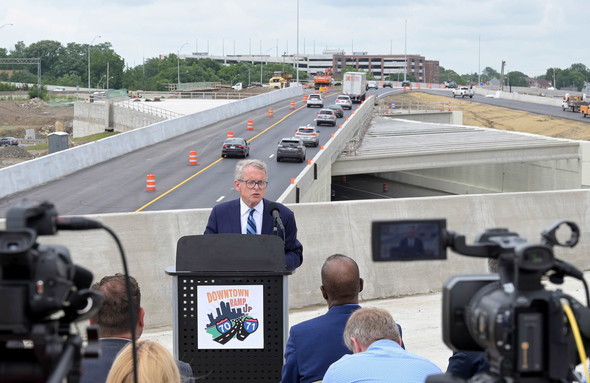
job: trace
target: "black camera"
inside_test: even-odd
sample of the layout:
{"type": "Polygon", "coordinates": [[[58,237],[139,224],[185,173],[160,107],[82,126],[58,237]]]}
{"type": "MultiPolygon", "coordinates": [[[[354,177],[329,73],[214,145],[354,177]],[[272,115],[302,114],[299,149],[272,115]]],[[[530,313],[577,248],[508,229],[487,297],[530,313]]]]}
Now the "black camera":
{"type": "MultiPolygon", "coordinates": [[[[411,259],[446,259],[446,254],[436,253],[436,249],[450,248],[461,255],[489,258],[496,269],[489,274],[452,276],[443,286],[443,342],[457,352],[484,352],[490,367],[490,371],[473,377],[473,381],[508,382],[562,382],[579,380],[573,369],[583,360],[584,350],[590,350],[590,316],[588,288],[582,273],[572,265],[556,258],[553,253],[553,246],[573,247],[578,243],[579,229],[575,222],[559,221],[541,233],[541,243],[535,244],[529,243],[517,234],[506,229],[489,229],[477,237],[474,244],[467,245],[464,236],[446,230],[446,220],[406,221],[373,222],[373,260],[405,260],[397,236],[394,242],[387,241],[392,232],[404,233],[423,240],[423,247],[427,248],[425,239],[430,239],[429,251],[422,251],[422,257],[415,256],[411,259]],[[545,289],[543,282],[545,278],[555,284],[562,284],[566,275],[583,281],[586,294],[586,306],[559,290],[551,291],[545,289]],[[566,241],[558,241],[564,232],[570,233],[566,241]]],[[[460,381],[448,375],[435,375],[426,379],[429,383],[460,381]]]]}
{"type": "MultiPolygon", "coordinates": [[[[0,326],[0,381],[5,382],[25,381],[30,382],[61,381],[66,375],[69,381],[78,381],[79,377],[82,343],[80,335],[70,333],[71,323],[92,317],[98,311],[103,299],[102,294],[90,289],[93,277],[91,272],[73,263],[66,247],[55,245],[41,245],[36,242],[38,235],[53,235],[60,229],[76,230],[89,228],[87,222],[95,222],[78,218],[58,218],[54,206],[48,202],[40,203],[24,201],[7,210],[6,230],[0,232],[0,326]]],[[[96,328],[89,328],[87,350],[97,355],[98,344],[96,328]]]]}

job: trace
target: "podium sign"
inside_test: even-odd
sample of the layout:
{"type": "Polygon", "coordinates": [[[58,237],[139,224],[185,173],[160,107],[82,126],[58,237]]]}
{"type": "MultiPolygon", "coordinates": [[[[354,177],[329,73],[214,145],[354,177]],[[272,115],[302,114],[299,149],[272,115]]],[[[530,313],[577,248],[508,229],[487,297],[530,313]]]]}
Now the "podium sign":
{"type": "Polygon", "coordinates": [[[241,381],[280,381],[284,349],[288,332],[287,276],[292,273],[285,269],[284,243],[280,237],[267,235],[216,234],[187,236],[180,238],[177,245],[176,266],[167,268],[166,273],[173,276],[174,310],[174,356],[191,365],[195,376],[199,381],[216,382],[241,381]]]}

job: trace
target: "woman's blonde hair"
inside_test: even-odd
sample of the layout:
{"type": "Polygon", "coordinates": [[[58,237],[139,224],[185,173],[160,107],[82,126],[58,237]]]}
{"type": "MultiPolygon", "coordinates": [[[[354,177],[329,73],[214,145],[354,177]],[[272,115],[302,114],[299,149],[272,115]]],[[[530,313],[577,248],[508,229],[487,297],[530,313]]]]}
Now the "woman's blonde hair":
{"type": "MultiPolygon", "coordinates": [[[[148,340],[136,341],[137,355],[137,379],[138,383],[146,383],[150,382],[161,383],[176,383],[180,382],[180,374],[175,360],[170,352],[163,346],[157,342],[148,340]]],[[[108,375],[106,383],[133,383],[133,365],[132,346],[131,341],[127,346],[120,351],[115,360],[108,375]]]]}

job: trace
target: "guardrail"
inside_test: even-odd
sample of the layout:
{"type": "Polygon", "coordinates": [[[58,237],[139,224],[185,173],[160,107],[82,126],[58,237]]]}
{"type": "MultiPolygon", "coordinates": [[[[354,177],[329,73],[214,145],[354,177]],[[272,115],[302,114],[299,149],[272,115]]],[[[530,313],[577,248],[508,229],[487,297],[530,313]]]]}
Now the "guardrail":
{"type": "Polygon", "coordinates": [[[174,112],[164,109],[153,106],[144,102],[140,102],[129,100],[124,100],[113,103],[114,105],[122,107],[157,116],[162,118],[169,119],[176,118],[184,115],[179,113],[174,112]]]}
{"type": "Polygon", "coordinates": [[[414,111],[422,113],[432,111],[432,112],[455,111],[464,110],[461,105],[451,102],[419,102],[407,100],[402,100],[401,102],[397,102],[390,104],[378,104],[378,112],[382,114],[393,114],[398,111],[406,113],[414,111]]]}

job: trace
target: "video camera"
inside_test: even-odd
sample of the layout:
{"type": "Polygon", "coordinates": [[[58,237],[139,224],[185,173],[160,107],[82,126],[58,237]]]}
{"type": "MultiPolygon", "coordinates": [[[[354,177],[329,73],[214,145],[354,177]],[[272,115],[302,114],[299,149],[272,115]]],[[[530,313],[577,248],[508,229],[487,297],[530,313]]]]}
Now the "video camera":
{"type": "MultiPolygon", "coordinates": [[[[29,382],[61,382],[67,374],[68,382],[79,380],[82,340],[79,335],[70,333],[71,323],[89,318],[98,312],[103,299],[102,294],[90,289],[93,277],[91,272],[73,263],[66,247],[57,245],[41,245],[36,242],[38,235],[55,235],[58,229],[81,230],[101,227],[100,223],[82,218],[59,218],[54,206],[48,202],[40,203],[24,201],[7,210],[6,230],[0,232],[0,316],[0,382],[24,381],[29,382]]],[[[87,352],[97,354],[99,348],[97,330],[89,327],[87,352]]]]}
{"type": "MultiPolygon", "coordinates": [[[[488,229],[477,237],[473,245],[466,245],[465,236],[446,230],[446,220],[416,220],[373,222],[372,233],[373,261],[384,261],[446,259],[446,248],[463,255],[488,258],[497,262],[498,273],[453,276],[443,286],[443,342],[453,350],[463,352],[484,351],[491,371],[474,376],[471,381],[486,382],[551,382],[582,381],[573,369],[586,358],[585,350],[590,350],[590,316],[588,287],[582,272],[569,263],[554,257],[553,246],[573,247],[577,244],[580,232],[577,224],[567,221],[558,221],[541,233],[541,242],[537,244],[529,243],[517,234],[506,229],[488,229]],[[542,282],[547,277],[553,284],[562,284],[566,275],[583,281],[587,301],[585,306],[560,290],[547,291],[542,282]],[[404,238],[413,237],[413,243],[421,242],[422,246],[406,252],[404,238]],[[560,241],[566,231],[570,233],[568,240],[560,241]]],[[[433,375],[426,380],[430,383],[463,381],[448,375],[433,375]]]]}

